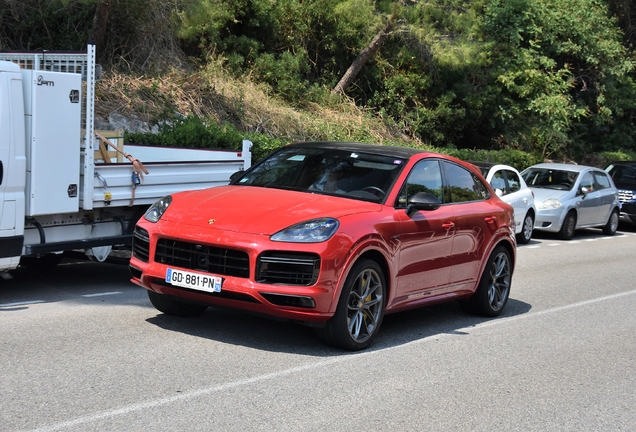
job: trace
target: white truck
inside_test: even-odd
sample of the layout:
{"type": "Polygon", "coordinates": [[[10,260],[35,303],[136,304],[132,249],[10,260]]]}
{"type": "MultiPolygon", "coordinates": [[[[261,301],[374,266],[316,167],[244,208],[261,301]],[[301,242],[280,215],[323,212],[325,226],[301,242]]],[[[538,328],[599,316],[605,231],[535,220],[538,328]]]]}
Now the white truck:
{"type": "Polygon", "coordinates": [[[0,53],[0,277],[21,263],[56,265],[65,251],[83,251],[89,258],[104,262],[114,246],[130,246],[135,223],[149,206],[162,196],[182,190],[201,189],[228,183],[231,174],[251,166],[251,142],[243,141],[241,150],[225,151],[123,145],[123,137],[118,144],[97,137],[94,128],[94,90],[96,75],[94,46],[88,45],[86,53],[0,53]],[[148,173],[140,172],[138,164],[138,160],[148,173]],[[112,152],[120,157],[111,160],[112,152]],[[103,148],[109,143],[113,148],[103,148]]]}

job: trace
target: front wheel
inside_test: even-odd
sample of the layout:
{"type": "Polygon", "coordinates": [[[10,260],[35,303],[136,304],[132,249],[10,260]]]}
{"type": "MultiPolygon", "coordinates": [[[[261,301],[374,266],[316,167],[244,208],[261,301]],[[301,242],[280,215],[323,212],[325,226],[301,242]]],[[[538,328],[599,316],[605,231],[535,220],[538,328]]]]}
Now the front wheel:
{"type": "Polygon", "coordinates": [[[158,310],[168,315],[171,315],[183,317],[193,317],[202,315],[208,307],[179,301],[171,297],[148,290],[148,296],[153,306],[158,310]]]}
{"type": "Polygon", "coordinates": [[[500,315],[504,308],[508,300],[510,291],[512,274],[512,262],[510,252],[503,246],[497,246],[494,250],[489,258],[476,291],[471,298],[464,300],[460,303],[463,309],[468,312],[489,317],[494,317],[500,315]]]}
{"type": "Polygon", "coordinates": [[[559,237],[564,240],[569,240],[573,238],[575,232],[577,219],[576,214],[571,210],[566,216],[564,220],[561,228],[559,232],[559,237]]]}
{"type": "Polygon", "coordinates": [[[619,215],[617,210],[613,210],[606,224],[602,229],[604,234],[609,236],[613,236],[616,232],[618,228],[619,222],[619,215]]]}
{"type": "Polygon", "coordinates": [[[335,314],[326,324],[324,328],[316,329],[320,337],[329,344],[352,351],[365,349],[370,345],[377,335],[383,319],[386,302],[386,284],[382,270],[376,262],[368,259],[360,259],[352,268],[343,288],[335,314]]]}

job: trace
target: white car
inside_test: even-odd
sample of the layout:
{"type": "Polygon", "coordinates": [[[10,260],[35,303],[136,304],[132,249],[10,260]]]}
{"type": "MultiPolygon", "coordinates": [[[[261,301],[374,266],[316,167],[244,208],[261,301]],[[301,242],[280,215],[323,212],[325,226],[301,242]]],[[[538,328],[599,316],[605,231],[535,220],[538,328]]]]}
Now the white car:
{"type": "Polygon", "coordinates": [[[536,209],[534,201],[534,195],[532,191],[526,184],[518,170],[510,166],[485,162],[479,162],[471,161],[472,164],[479,168],[483,176],[491,185],[499,197],[505,202],[511,205],[514,209],[515,231],[518,243],[527,244],[530,240],[532,236],[536,214],[536,209]]]}

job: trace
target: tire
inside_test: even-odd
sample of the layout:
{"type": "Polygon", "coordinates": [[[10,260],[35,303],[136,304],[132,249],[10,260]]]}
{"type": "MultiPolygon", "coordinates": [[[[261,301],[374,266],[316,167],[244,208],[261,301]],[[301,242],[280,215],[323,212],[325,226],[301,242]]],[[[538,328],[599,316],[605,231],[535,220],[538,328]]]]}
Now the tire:
{"type": "Polygon", "coordinates": [[[525,216],[523,223],[522,231],[517,235],[517,243],[522,244],[526,244],[530,242],[532,236],[534,225],[534,217],[532,213],[528,212],[525,216]]]}
{"type": "Polygon", "coordinates": [[[500,315],[508,301],[511,286],[512,272],[512,262],[510,252],[503,246],[497,246],[493,251],[489,258],[476,290],[472,297],[460,303],[463,309],[467,312],[489,317],[494,317],[500,315]]]}
{"type": "Polygon", "coordinates": [[[184,317],[193,317],[202,315],[208,307],[179,301],[171,297],[148,290],[148,296],[153,306],[159,311],[169,315],[184,317]]]}
{"type": "Polygon", "coordinates": [[[569,211],[564,220],[561,228],[559,232],[559,238],[566,240],[570,240],[573,238],[576,228],[577,217],[575,211],[569,211]]]}
{"type": "Polygon", "coordinates": [[[354,351],[365,349],[373,342],[380,328],[383,318],[386,305],[386,284],[382,270],[376,262],[368,259],[360,259],[352,268],[343,287],[335,314],[325,325],[325,327],[316,329],[319,337],[329,344],[344,349],[354,351]]]}
{"type": "Polygon", "coordinates": [[[617,210],[613,210],[610,215],[608,220],[605,226],[602,228],[603,234],[610,236],[613,236],[616,232],[618,228],[619,222],[619,214],[617,210]]]}

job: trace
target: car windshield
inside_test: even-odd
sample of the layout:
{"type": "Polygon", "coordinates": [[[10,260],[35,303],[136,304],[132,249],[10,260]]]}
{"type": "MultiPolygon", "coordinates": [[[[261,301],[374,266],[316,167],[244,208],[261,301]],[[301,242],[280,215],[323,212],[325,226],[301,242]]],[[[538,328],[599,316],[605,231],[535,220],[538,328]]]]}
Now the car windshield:
{"type": "Polygon", "coordinates": [[[315,148],[296,146],[289,146],[281,149],[232,182],[233,185],[241,185],[294,190],[321,194],[336,195],[376,202],[382,202],[405,163],[405,159],[347,150],[315,148]]]}
{"type": "Polygon", "coordinates": [[[614,164],[609,166],[606,170],[614,180],[619,187],[619,184],[629,185],[633,187],[636,186],[636,165],[620,164],[614,164]]]}
{"type": "Polygon", "coordinates": [[[535,187],[562,190],[570,190],[574,187],[578,174],[578,172],[545,168],[530,168],[521,173],[524,180],[529,187],[535,187]]]}

